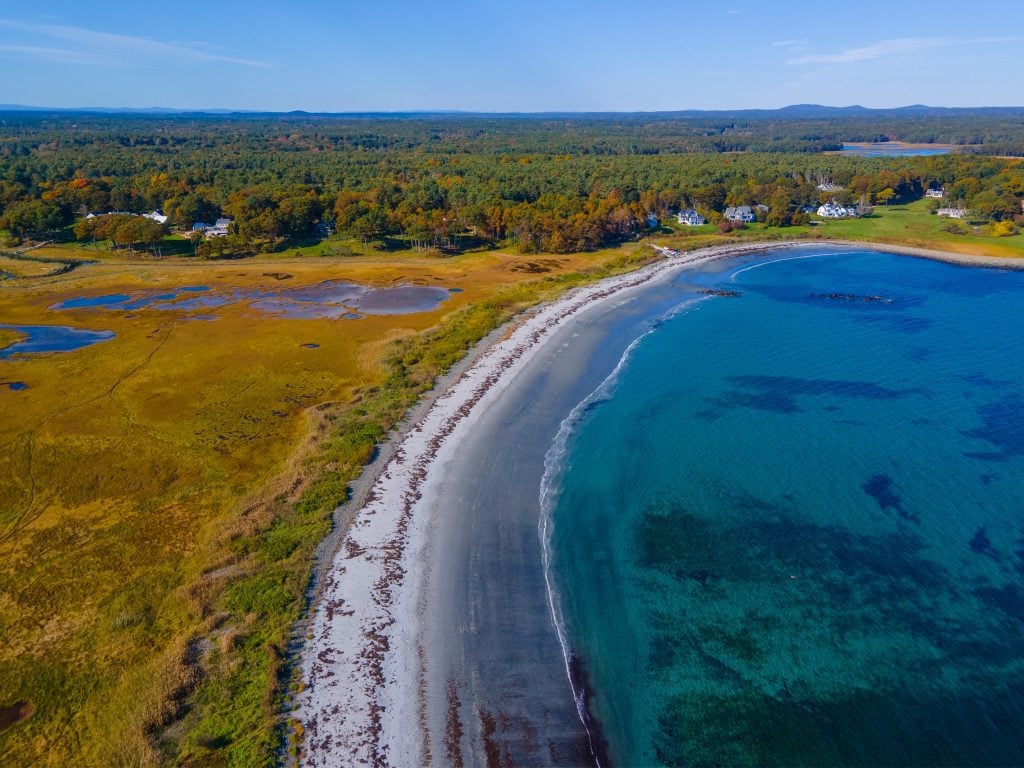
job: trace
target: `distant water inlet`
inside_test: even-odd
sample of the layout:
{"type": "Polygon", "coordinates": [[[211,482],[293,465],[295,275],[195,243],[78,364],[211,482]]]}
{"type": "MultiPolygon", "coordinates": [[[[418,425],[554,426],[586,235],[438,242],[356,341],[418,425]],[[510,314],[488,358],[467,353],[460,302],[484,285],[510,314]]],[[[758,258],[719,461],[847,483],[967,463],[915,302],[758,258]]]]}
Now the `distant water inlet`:
{"type": "Polygon", "coordinates": [[[874,143],[844,143],[841,154],[864,157],[885,156],[933,156],[949,154],[951,150],[946,146],[933,146],[917,144],[908,144],[900,142],[876,142],[874,143]]]}
{"type": "MultiPolygon", "coordinates": [[[[449,297],[451,292],[443,288],[432,286],[403,285],[381,288],[375,288],[338,281],[326,281],[313,286],[265,290],[261,289],[241,290],[237,289],[213,290],[207,286],[193,286],[167,291],[152,291],[75,297],[53,305],[52,310],[90,309],[129,312],[145,310],[203,311],[243,303],[261,314],[278,317],[295,318],[358,319],[365,315],[407,314],[434,310],[449,297]]],[[[195,315],[199,319],[209,319],[209,315],[195,315]]]]}
{"type": "Polygon", "coordinates": [[[551,474],[551,570],[567,638],[595,691],[589,703],[617,765],[821,765],[1024,764],[1024,386],[1024,356],[1015,354],[1024,331],[1024,273],[972,269],[872,252],[772,260],[700,278],[715,291],[691,311],[667,318],[634,345],[605,391],[583,408],[551,474]]]}
{"type": "MultiPolygon", "coordinates": [[[[0,359],[16,359],[21,356],[45,353],[72,351],[114,338],[115,334],[111,331],[82,329],[65,326],[31,325],[12,325],[0,324],[0,328],[13,331],[23,337],[0,349],[0,359]]],[[[13,382],[11,389],[22,389],[27,388],[20,382],[13,382]]]]}

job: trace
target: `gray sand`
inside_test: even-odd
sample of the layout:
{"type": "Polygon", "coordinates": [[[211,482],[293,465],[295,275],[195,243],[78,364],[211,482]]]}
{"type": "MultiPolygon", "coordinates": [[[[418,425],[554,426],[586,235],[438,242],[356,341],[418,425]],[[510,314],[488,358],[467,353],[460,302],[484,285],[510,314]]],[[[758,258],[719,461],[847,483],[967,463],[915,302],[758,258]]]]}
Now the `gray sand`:
{"type": "Polygon", "coordinates": [[[673,284],[680,274],[675,271],[587,310],[545,342],[544,348],[493,405],[477,417],[472,436],[460,443],[431,502],[436,522],[424,557],[430,568],[424,606],[429,741],[433,755],[451,763],[452,734],[461,729],[460,745],[466,765],[488,764],[487,753],[504,755],[515,765],[593,765],[588,736],[577,714],[562,652],[551,620],[542,568],[539,493],[545,455],[566,415],[612,372],[628,345],[648,328],[652,320],[687,298],[685,290],[673,284]],[[458,726],[453,717],[453,692],[458,696],[458,726]]]}

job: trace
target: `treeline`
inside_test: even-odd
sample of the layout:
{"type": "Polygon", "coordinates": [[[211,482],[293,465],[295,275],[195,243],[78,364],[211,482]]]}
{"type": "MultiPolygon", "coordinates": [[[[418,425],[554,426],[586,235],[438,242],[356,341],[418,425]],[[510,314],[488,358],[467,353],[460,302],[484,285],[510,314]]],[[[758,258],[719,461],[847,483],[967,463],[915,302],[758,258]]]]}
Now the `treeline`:
{"type": "MultiPolygon", "coordinates": [[[[184,229],[225,216],[234,219],[229,236],[202,246],[209,255],[274,249],[315,232],[336,231],[371,241],[400,238],[404,244],[444,249],[471,243],[510,243],[526,251],[578,252],[636,235],[648,215],[667,216],[682,207],[694,207],[713,221],[730,205],[762,205],[762,218],[777,227],[801,222],[800,208],[835,197],[841,202],[894,203],[919,199],[929,187],[945,187],[950,202],[962,202],[982,218],[1007,221],[1020,214],[1024,188],[1024,169],[1016,161],[971,155],[871,158],[801,153],[679,154],[539,152],[532,148],[540,129],[527,120],[495,121],[496,133],[486,138],[487,145],[504,142],[503,152],[472,151],[482,129],[476,119],[371,121],[361,127],[364,136],[375,135],[369,127],[404,138],[383,148],[332,146],[324,120],[94,118],[83,127],[53,135],[62,118],[21,123],[13,138],[0,140],[0,153],[14,145],[33,144],[31,151],[0,154],[0,228],[16,238],[39,237],[68,226],[88,213],[164,211],[172,227],[184,229]],[[824,192],[817,188],[826,182],[844,189],[824,192]],[[434,151],[434,145],[447,143],[453,151],[434,151]]],[[[563,133],[604,131],[605,141],[616,144],[623,120],[582,119],[564,124],[563,133]]],[[[99,238],[98,230],[83,225],[75,232],[80,239],[99,238]]],[[[643,141],[649,127],[639,126],[632,140],[643,141]]]]}
{"type": "Polygon", "coordinates": [[[1024,155],[1024,109],[846,111],[796,107],[774,111],[498,116],[476,115],[379,116],[253,115],[186,115],[164,116],[16,112],[0,113],[0,155],[19,157],[62,150],[85,149],[95,152],[123,149],[142,149],[165,153],[230,146],[239,151],[313,152],[416,150],[438,154],[547,154],[622,155],[727,152],[819,152],[840,149],[844,142],[889,140],[955,145],[970,153],[1024,155]]]}

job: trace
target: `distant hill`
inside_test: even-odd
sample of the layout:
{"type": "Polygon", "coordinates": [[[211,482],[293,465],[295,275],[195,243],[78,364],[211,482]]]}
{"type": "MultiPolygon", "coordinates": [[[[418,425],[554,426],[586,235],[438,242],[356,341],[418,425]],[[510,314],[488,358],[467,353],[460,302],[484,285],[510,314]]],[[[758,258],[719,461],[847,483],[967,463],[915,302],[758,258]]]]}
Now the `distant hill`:
{"type": "Polygon", "coordinates": [[[292,117],[400,118],[445,117],[503,117],[556,119],[619,118],[632,116],[651,118],[709,118],[728,117],[792,119],[826,119],[838,117],[954,117],[959,116],[1024,117],[1024,107],[1003,106],[995,107],[939,107],[918,104],[895,108],[870,108],[859,105],[837,106],[810,104],[791,105],[776,109],[700,110],[696,109],[637,112],[573,112],[569,111],[533,112],[476,112],[453,110],[430,110],[339,112],[313,112],[302,110],[283,112],[213,108],[207,109],[178,109],[155,106],[142,108],[122,107],[100,107],[78,108],[44,107],[13,104],[0,104],[0,112],[30,112],[56,114],[159,115],[188,115],[292,117]]]}

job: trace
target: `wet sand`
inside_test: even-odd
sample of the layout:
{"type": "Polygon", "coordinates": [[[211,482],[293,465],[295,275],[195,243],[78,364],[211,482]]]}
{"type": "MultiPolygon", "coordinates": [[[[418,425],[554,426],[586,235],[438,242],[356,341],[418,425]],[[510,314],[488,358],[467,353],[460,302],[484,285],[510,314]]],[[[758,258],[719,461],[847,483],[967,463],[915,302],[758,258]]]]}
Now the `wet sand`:
{"type": "MultiPolygon", "coordinates": [[[[843,246],[833,242],[804,242],[710,249],[668,259],[631,274],[576,291],[520,320],[511,333],[494,336],[417,410],[404,433],[389,446],[358,488],[349,526],[335,535],[336,554],[326,560],[302,664],[308,687],[297,702],[306,733],[302,763],[308,765],[594,765],[600,755],[600,734],[588,732],[578,713],[569,673],[548,604],[538,526],[544,457],[566,415],[611,373],[627,346],[659,317],[686,297],[675,282],[685,266],[719,269],[713,261],[797,246],[810,250],[843,246]]],[[[900,251],[893,247],[850,242],[851,247],[900,251]]]]}

